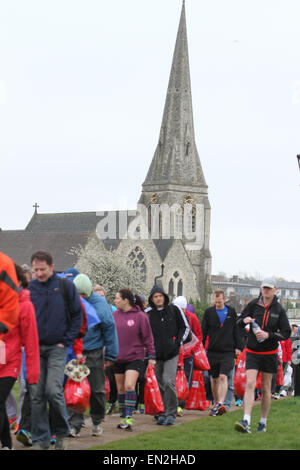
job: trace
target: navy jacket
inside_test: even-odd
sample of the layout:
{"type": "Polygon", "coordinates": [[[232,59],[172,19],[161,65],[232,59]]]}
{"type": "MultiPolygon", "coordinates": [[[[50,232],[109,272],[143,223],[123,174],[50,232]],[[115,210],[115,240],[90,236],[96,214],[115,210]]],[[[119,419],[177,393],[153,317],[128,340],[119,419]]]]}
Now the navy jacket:
{"type": "Polygon", "coordinates": [[[78,335],[82,325],[82,308],[80,298],[76,288],[72,281],[68,280],[66,285],[69,302],[69,308],[71,319],[70,324],[68,321],[63,298],[60,288],[60,278],[55,272],[45,283],[41,282],[36,279],[30,281],[29,287],[31,300],[34,305],[35,309],[40,345],[53,345],[58,343],[62,343],[67,347],[72,344],[78,335]]]}

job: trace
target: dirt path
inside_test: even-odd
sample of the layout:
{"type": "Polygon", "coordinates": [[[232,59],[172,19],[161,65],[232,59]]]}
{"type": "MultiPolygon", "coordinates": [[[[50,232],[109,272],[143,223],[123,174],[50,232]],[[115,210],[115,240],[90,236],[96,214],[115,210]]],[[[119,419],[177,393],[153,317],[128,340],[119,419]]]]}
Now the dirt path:
{"type": "MultiPolygon", "coordinates": [[[[68,438],[68,450],[83,450],[98,445],[103,445],[110,442],[135,436],[135,435],[147,432],[157,431],[162,428],[156,424],[152,416],[136,413],[134,416],[134,427],[133,431],[129,431],[117,429],[117,426],[120,421],[120,417],[119,414],[114,414],[110,416],[106,416],[105,421],[103,424],[103,435],[94,438],[91,434],[92,423],[90,418],[86,418],[85,422],[86,426],[81,430],[79,438],[68,438]]],[[[204,411],[184,410],[184,417],[178,417],[176,421],[176,426],[197,419],[208,416],[209,411],[204,411]]],[[[16,440],[13,434],[13,446],[15,450],[27,450],[31,448],[26,448],[16,440]]],[[[230,411],[234,411],[241,408],[232,406],[230,411]]],[[[210,419],[220,419],[218,416],[210,419]]]]}

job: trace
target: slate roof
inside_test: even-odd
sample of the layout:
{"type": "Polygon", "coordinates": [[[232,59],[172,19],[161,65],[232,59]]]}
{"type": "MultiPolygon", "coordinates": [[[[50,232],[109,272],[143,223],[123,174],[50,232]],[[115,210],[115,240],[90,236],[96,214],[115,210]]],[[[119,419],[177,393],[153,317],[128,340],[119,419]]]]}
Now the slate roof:
{"type": "Polygon", "coordinates": [[[25,230],[13,231],[0,231],[0,250],[12,258],[15,263],[20,264],[30,264],[31,255],[36,251],[43,249],[50,252],[53,257],[56,271],[62,271],[75,265],[77,260],[76,256],[69,254],[70,248],[85,245],[90,234],[89,232],[81,232],[77,233],[67,232],[30,232],[25,230]]]}

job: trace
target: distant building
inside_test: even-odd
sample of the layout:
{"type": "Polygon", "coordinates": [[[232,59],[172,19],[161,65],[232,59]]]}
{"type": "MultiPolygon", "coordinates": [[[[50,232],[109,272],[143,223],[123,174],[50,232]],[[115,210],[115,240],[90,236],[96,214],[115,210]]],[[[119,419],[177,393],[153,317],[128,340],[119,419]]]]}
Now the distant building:
{"type": "MultiPolygon", "coordinates": [[[[211,280],[212,290],[223,289],[228,300],[228,303],[235,307],[235,308],[239,314],[243,308],[250,300],[259,296],[261,285],[261,281],[245,279],[242,279],[238,276],[234,276],[228,280],[225,276],[212,275],[211,280]]],[[[293,309],[300,309],[300,282],[278,281],[278,286],[277,297],[285,309],[291,309],[289,315],[291,315],[293,309]]]]}

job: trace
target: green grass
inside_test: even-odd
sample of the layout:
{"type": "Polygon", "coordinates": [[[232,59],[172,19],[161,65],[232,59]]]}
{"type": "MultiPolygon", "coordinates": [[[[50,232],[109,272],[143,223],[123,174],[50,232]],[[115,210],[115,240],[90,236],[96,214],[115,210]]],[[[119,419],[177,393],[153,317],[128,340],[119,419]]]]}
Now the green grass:
{"type": "Polygon", "coordinates": [[[266,433],[256,433],[257,426],[260,416],[260,405],[254,406],[252,416],[252,434],[245,434],[235,431],[233,423],[242,418],[243,410],[238,410],[219,417],[207,417],[177,426],[162,429],[154,432],[141,434],[100,446],[94,447],[90,450],[300,450],[299,414],[300,404],[300,396],[277,401],[272,401],[271,408],[269,415],[266,433]]]}

